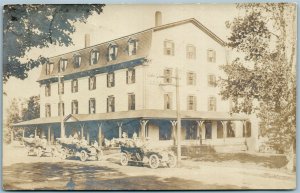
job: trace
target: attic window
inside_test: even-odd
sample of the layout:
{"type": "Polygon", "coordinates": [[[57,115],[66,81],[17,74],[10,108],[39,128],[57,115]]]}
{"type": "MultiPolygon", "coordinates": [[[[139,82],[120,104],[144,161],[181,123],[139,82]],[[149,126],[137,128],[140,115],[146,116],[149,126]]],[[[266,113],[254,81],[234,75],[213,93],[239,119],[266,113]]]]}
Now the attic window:
{"type": "Polygon", "coordinates": [[[66,69],[68,61],[67,59],[60,59],[59,65],[58,72],[64,72],[66,69]]]}
{"type": "Polygon", "coordinates": [[[79,68],[81,64],[81,56],[79,55],[74,55],[74,68],[79,68]]]}
{"type": "Polygon", "coordinates": [[[100,55],[99,51],[95,50],[93,50],[91,51],[90,60],[90,64],[93,65],[98,63],[99,59],[99,55],[100,55]]]}
{"type": "Polygon", "coordinates": [[[136,39],[129,39],[128,44],[128,54],[129,56],[134,55],[136,55],[138,46],[138,40],[136,39]]]}
{"type": "Polygon", "coordinates": [[[110,44],[108,48],[108,61],[116,60],[118,51],[118,46],[115,44],[110,44]]]}
{"type": "Polygon", "coordinates": [[[51,73],[53,69],[53,63],[50,63],[46,64],[46,75],[52,74],[51,73]]]}

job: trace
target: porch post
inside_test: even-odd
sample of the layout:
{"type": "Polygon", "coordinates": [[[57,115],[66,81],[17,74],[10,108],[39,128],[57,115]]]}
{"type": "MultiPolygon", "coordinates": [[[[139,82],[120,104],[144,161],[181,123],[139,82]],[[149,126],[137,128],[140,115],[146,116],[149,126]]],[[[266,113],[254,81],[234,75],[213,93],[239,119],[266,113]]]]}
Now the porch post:
{"type": "Polygon", "coordinates": [[[223,139],[225,143],[225,139],[227,136],[227,121],[221,121],[221,122],[223,126],[223,139]]]}
{"type": "Polygon", "coordinates": [[[140,121],[141,129],[141,137],[142,141],[144,141],[146,136],[146,124],[147,124],[149,120],[142,120],[140,121]]]}
{"type": "Polygon", "coordinates": [[[172,125],[172,131],[173,145],[175,146],[177,142],[176,139],[176,129],[177,121],[170,121],[170,122],[172,125]]]}
{"type": "Polygon", "coordinates": [[[89,127],[86,128],[87,132],[87,139],[86,139],[88,144],[90,144],[90,138],[89,127]]]}
{"type": "Polygon", "coordinates": [[[36,138],[37,134],[37,126],[35,129],[35,135],[34,135],[36,138]]]}
{"type": "Polygon", "coordinates": [[[199,140],[201,146],[202,144],[202,126],[204,122],[203,120],[199,120],[201,121],[197,121],[198,128],[197,137],[199,137],[199,140]]]}
{"type": "Polygon", "coordinates": [[[119,138],[122,138],[122,124],[124,123],[120,122],[117,122],[119,131],[119,138]]]}
{"type": "Polygon", "coordinates": [[[25,134],[25,126],[22,131],[22,137],[24,140],[25,134]]]}
{"type": "Polygon", "coordinates": [[[99,123],[97,124],[98,128],[98,142],[99,144],[97,145],[102,146],[102,123],[99,123]]]}
{"type": "Polygon", "coordinates": [[[81,130],[81,139],[85,138],[84,137],[84,133],[83,135],[84,129],[84,124],[80,124],[81,130]]]}
{"type": "Polygon", "coordinates": [[[50,132],[50,138],[51,144],[53,144],[55,139],[54,138],[54,128],[51,133],[51,129],[50,132]]]}
{"type": "Polygon", "coordinates": [[[51,144],[51,126],[48,126],[48,135],[47,136],[48,140],[48,144],[51,144]]]}

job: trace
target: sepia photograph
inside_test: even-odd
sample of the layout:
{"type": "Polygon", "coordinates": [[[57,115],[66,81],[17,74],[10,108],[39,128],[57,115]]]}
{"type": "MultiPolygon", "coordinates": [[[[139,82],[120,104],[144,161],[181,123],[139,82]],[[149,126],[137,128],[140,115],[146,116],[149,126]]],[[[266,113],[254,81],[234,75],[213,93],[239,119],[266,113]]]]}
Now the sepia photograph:
{"type": "Polygon", "coordinates": [[[3,24],[2,125],[2,190],[6,190],[200,190],[296,190],[296,75],[297,53],[297,3],[257,3],[203,4],[9,4],[2,7],[3,24]]]}

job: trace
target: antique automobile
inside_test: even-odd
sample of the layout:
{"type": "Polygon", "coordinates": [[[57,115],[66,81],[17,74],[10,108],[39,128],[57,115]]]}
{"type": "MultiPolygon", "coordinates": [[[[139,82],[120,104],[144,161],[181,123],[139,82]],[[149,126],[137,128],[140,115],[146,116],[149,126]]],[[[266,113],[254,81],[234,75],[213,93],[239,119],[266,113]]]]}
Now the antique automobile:
{"type": "Polygon", "coordinates": [[[126,142],[121,144],[121,165],[125,166],[129,164],[131,162],[149,165],[152,169],[156,169],[160,166],[168,167],[172,168],[176,166],[177,162],[176,161],[176,157],[173,152],[165,149],[149,149],[146,144],[141,145],[141,146],[136,144],[135,141],[131,140],[127,140],[126,142]]]}
{"type": "Polygon", "coordinates": [[[55,149],[55,148],[47,144],[47,140],[38,138],[23,138],[24,144],[27,150],[27,155],[32,156],[39,156],[37,157],[45,156],[49,156],[53,157],[55,149]]]}
{"type": "Polygon", "coordinates": [[[69,157],[76,156],[74,157],[79,157],[81,161],[92,160],[101,160],[103,156],[103,151],[96,144],[92,145],[88,145],[86,141],[87,140],[81,140],[70,138],[57,138],[58,146],[57,150],[59,155],[62,159],[66,159],[69,157]]]}

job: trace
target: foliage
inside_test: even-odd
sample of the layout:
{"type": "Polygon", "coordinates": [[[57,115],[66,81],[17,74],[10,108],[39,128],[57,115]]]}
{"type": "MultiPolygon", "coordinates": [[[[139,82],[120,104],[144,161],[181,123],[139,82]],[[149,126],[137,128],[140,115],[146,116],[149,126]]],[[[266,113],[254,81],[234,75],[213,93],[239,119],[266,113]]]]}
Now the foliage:
{"type": "Polygon", "coordinates": [[[19,108],[20,101],[15,98],[14,98],[11,103],[9,108],[5,110],[8,112],[6,113],[7,115],[5,122],[3,133],[4,142],[8,143],[9,142],[11,141],[11,136],[12,126],[13,124],[21,121],[20,106],[19,108]]]}
{"type": "Polygon", "coordinates": [[[88,17],[95,13],[100,14],[103,10],[104,4],[97,4],[62,5],[47,4],[49,5],[8,5],[4,6],[3,29],[4,30],[3,41],[4,48],[3,53],[3,78],[4,84],[11,76],[22,79],[28,78],[27,72],[32,69],[48,61],[48,59],[41,55],[36,59],[28,58],[27,53],[33,48],[44,48],[50,45],[68,46],[73,44],[70,35],[76,31],[74,24],[76,22],[86,22],[88,17]]]}
{"type": "Polygon", "coordinates": [[[258,116],[261,120],[267,131],[270,145],[276,149],[282,151],[287,151],[290,147],[295,145],[296,119],[296,80],[295,55],[296,39],[295,24],[296,8],[295,4],[279,3],[254,4],[238,4],[237,7],[243,15],[237,17],[231,22],[226,22],[227,26],[231,31],[228,46],[238,53],[239,57],[235,58],[231,63],[226,64],[221,67],[229,77],[220,80],[221,94],[224,99],[231,99],[234,103],[233,112],[253,113],[258,111],[258,116]]]}
{"type": "Polygon", "coordinates": [[[40,97],[38,96],[32,96],[25,102],[26,107],[23,107],[22,112],[22,119],[23,121],[35,119],[40,117],[40,105],[39,100],[40,102],[40,97]]]}

